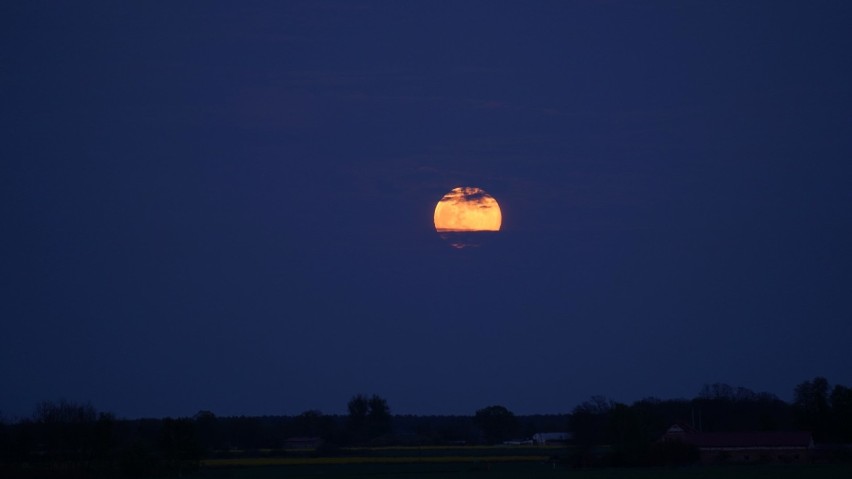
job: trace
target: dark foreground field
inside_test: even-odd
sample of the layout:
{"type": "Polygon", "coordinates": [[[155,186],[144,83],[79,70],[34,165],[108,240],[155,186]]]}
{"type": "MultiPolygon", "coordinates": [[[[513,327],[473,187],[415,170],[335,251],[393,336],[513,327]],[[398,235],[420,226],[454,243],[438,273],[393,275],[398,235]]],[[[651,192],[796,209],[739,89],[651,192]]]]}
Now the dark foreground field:
{"type": "Polygon", "coordinates": [[[465,478],[513,479],[565,478],[578,479],[712,479],[718,478],[779,479],[807,478],[822,479],[847,479],[852,477],[852,465],[752,465],[730,466],[694,466],[679,468],[626,468],[576,469],[564,467],[553,468],[549,463],[496,463],[491,465],[479,464],[363,464],[305,465],[229,467],[205,468],[193,477],[216,479],[252,479],[306,478],[338,479],[371,478],[442,479],[465,478]]]}

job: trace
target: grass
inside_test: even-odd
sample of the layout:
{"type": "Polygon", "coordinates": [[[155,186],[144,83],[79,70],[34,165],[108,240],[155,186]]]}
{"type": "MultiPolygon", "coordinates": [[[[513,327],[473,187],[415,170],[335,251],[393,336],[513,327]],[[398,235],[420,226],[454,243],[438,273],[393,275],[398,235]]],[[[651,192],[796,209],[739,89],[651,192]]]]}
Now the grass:
{"type": "Polygon", "coordinates": [[[262,451],[253,455],[244,451],[231,451],[227,454],[218,454],[211,458],[202,461],[202,465],[209,467],[243,466],[302,465],[384,463],[448,463],[461,462],[465,463],[486,461],[499,462],[546,461],[549,457],[565,454],[565,447],[540,446],[467,446],[463,447],[427,446],[425,447],[401,447],[341,448],[319,456],[315,450],[296,450],[262,451]]]}
{"type": "Polygon", "coordinates": [[[446,479],[464,478],[513,479],[713,479],[719,478],[748,479],[796,479],[804,477],[818,479],[852,479],[852,465],[759,465],[699,466],[659,468],[595,468],[577,469],[562,465],[554,466],[547,458],[566,453],[565,447],[506,446],[462,447],[444,447],[341,448],[334,456],[314,457],[315,451],[286,451],[282,456],[250,457],[228,457],[203,460],[201,470],[193,477],[215,479],[273,479],[284,478],[361,479],[365,478],[446,479]]]}
{"type": "Polygon", "coordinates": [[[852,465],[750,465],[728,466],[695,466],[680,468],[627,468],[575,469],[564,467],[557,467],[541,462],[457,463],[414,463],[400,464],[388,463],[334,464],[204,468],[196,477],[214,479],[276,479],[283,478],[306,479],[360,479],[364,478],[447,479],[468,478],[499,479],[719,479],[796,479],[804,477],[818,479],[847,479],[852,476],[852,465]]]}
{"type": "Polygon", "coordinates": [[[255,466],[298,465],[330,465],[353,464],[420,464],[429,463],[434,464],[494,462],[544,462],[548,456],[532,456],[528,455],[510,456],[499,455],[499,456],[390,456],[369,457],[359,456],[337,457],[301,457],[257,458],[213,459],[202,461],[202,466],[209,467],[235,466],[240,467],[255,466]]]}

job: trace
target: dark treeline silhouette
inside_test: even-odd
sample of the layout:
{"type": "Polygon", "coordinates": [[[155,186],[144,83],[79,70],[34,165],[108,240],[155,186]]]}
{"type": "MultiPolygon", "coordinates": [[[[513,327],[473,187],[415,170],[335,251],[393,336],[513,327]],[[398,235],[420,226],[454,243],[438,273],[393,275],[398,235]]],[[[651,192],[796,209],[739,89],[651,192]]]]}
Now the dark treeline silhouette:
{"type": "Polygon", "coordinates": [[[696,431],[707,432],[802,431],[812,432],[814,442],[822,444],[852,444],[852,389],[841,385],[830,386],[825,378],[818,377],[795,386],[793,403],[788,403],[769,393],[756,393],[749,389],[720,383],[705,385],[697,396],[691,400],[646,398],[627,405],[596,396],[574,408],[570,416],[570,428],[573,432],[576,446],[571,460],[578,465],[598,464],[615,466],[682,463],[695,462],[698,451],[687,446],[658,441],[672,424],[682,424],[696,431]],[[603,454],[599,445],[609,445],[603,454]]]}
{"type": "Polygon", "coordinates": [[[490,444],[498,443],[512,438],[516,436],[518,429],[518,421],[513,413],[503,406],[498,405],[494,405],[476,411],[474,418],[474,423],[482,433],[484,441],[490,444]]]}
{"type": "Polygon", "coordinates": [[[109,413],[97,412],[93,406],[61,400],[57,402],[43,402],[38,404],[32,417],[13,424],[0,424],[0,444],[2,451],[0,458],[0,476],[21,478],[62,477],[84,478],[89,477],[142,476],[182,474],[197,469],[202,451],[197,421],[189,418],[174,419],[170,418],[156,419],[121,420],[109,413]]]}
{"type": "Polygon", "coordinates": [[[643,399],[627,405],[597,395],[575,407],[570,414],[517,416],[502,405],[489,405],[468,416],[436,416],[392,415],[388,401],[377,395],[354,395],[347,404],[348,415],[327,415],[312,409],[295,416],[221,417],[204,410],[189,418],[121,419],[88,405],[64,401],[38,403],[32,416],[15,422],[0,421],[0,477],[138,477],[180,475],[196,470],[202,458],[301,454],[337,455],[350,453],[344,448],[355,446],[396,446],[491,444],[528,439],[541,432],[572,432],[573,438],[562,459],[576,466],[677,464],[695,462],[696,450],[688,446],[658,440],[672,424],[681,424],[698,431],[715,432],[800,430],[812,432],[815,441],[824,444],[852,443],[852,389],[842,385],[831,386],[825,378],[818,377],[795,386],[793,403],[788,403],[771,394],[720,384],[705,385],[694,399],[643,399]]]}

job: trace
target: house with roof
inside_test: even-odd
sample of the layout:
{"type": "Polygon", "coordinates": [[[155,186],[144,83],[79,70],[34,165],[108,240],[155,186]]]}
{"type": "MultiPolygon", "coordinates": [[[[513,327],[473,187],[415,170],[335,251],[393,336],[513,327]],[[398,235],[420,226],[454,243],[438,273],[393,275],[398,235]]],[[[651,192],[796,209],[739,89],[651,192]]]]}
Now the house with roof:
{"type": "Polygon", "coordinates": [[[561,445],[566,444],[571,441],[573,437],[571,433],[567,432],[544,432],[542,433],[537,433],[532,436],[532,442],[537,445],[561,445]]]}
{"type": "Polygon", "coordinates": [[[788,463],[806,463],[812,461],[814,450],[814,442],[810,432],[794,431],[711,432],[701,432],[684,425],[676,424],[670,427],[659,441],[678,441],[695,446],[698,449],[701,463],[731,462],[736,463],[765,462],[788,463]]]}

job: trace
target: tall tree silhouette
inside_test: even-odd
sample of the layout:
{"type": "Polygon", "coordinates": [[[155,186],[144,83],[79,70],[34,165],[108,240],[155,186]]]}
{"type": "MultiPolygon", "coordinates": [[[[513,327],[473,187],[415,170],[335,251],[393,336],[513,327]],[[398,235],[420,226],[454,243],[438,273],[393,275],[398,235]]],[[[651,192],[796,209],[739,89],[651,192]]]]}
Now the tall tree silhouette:
{"type": "Polygon", "coordinates": [[[824,440],[829,424],[830,419],[829,384],[825,377],[817,377],[812,380],[803,382],[795,387],[793,407],[796,416],[797,426],[803,429],[812,431],[816,440],[824,440]]]}
{"type": "Polygon", "coordinates": [[[347,420],[347,428],[353,442],[362,442],[389,433],[391,429],[391,418],[390,409],[386,400],[374,393],[371,397],[361,394],[351,397],[347,407],[349,414],[347,420]]]}
{"type": "Polygon", "coordinates": [[[474,423],[480,428],[486,441],[491,444],[498,443],[511,438],[517,432],[518,424],[516,417],[513,413],[503,406],[499,405],[493,405],[476,411],[474,419],[474,423]]]}
{"type": "Polygon", "coordinates": [[[848,443],[852,442],[852,388],[841,385],[835,385],[832,390],[830,398],[832,411],[832,424],[834,428],[833,440],[843,443],[848,443]]]}

